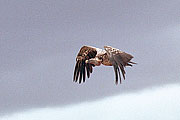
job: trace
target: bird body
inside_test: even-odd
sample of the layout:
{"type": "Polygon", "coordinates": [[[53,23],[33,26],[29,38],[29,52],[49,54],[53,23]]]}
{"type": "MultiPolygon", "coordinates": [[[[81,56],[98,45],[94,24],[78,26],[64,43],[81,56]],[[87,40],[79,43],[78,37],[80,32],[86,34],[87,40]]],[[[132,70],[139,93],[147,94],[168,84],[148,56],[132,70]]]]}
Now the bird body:
{"type": "Polygon", "coordinates": [[[83,81],[84,83],[86,78],[86,72],[87,74],[88,79],[93,71],[93,67],[98,66],[99,66],[102,64],[106,66],[113,66],[114,68],[116,80],[116,84],[118,84],[118,74],[119,76],[120,82],[121,84],[121,79],[120,70],[122,74],[124,79],[125,79],[125,72],[124,67],[128,66],[132,66],[132,64],[137,64],[135,63],[130,61],[133,57],[133,56],[118,49],[114,48],[110,46],[104,46],[104,50],[102,50],[102,49],[90,46],[83,46],[80,50],[76,58],[76,63],[74,71],[74,81],[77,82],[79,77],[79,83],[81,83],[82,82],[82,78],[83,76],[83,81]]]}

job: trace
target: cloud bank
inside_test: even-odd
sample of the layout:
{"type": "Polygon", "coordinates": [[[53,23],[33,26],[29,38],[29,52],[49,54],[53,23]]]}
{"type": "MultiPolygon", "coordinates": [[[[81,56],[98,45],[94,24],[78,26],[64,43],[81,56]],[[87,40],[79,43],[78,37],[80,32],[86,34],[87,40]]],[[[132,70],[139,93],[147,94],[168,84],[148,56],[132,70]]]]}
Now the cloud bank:
{"type": "Polygon", "coordinates": [[[179,104],[180,98],[180,85],[167,85],[169,86],[157,87],[159,88],[146,89],[140,92],[132,93],[128,93],[115,96],[107,97],[107,98],[96,101],[90,102],[85,102],[80,104],[65,106],[67,107],[57,108],[59,107],[53,108],[44,108],[34,109],[28,110],[24,112],[15,113],[11,115],[2,116],[1,115],[0,120],[97,120],[101,120],[99,119],[106,120],[161,120],[179,120],[180,118],[180,102],[179,104]]]}

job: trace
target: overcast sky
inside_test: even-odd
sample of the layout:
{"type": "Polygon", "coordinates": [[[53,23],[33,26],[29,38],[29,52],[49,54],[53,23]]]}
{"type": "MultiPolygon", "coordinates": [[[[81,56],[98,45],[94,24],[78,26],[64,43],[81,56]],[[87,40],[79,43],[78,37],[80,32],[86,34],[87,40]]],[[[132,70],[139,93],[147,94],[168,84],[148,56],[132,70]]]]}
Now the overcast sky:
{"type": "Polygon", "coordinates": [[[0,3],[0,89],[0,115],[9,114],[30,109],[62,106],[74,104],[78,104],[82,102],[99,100],[109,96],[129,93],[133,93],[157,86],[173,84],[180,84],[180,8],[180,0],[158,0],[154,1],[134,0],[61,0],[31,0],[27,1],[21,0],[1,0],[0,3]],[[127,73],[125,81],[120,85],[116,86],[114,80],[114,72],[112,67],[96,67],[90,79],[87,79],[86,83],[81,85],[72,82],[72,78],[75,62],[75,58],[79,50],[84,45],[89,45],[101,48],[105,45],[109,45],[127,52],[134,56],[133,61],[139,63],[131,68],[126,68],[127,73]]]}

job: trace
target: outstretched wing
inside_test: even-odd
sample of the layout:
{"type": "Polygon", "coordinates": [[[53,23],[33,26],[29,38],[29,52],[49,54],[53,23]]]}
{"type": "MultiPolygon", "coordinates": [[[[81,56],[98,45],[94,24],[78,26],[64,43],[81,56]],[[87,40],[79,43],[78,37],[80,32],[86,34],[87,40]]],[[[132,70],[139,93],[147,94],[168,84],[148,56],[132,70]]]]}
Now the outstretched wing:
{"type": "Polygon", "coordinates": [[[119,75],[120,82],[121,84],[121,80],[120,69],[122,74],[122,75],[125,81],[125,75],[126,73],[124,69],[125,66],[132,66],[132,64],[136,64],[136,63],[131,61],[131,60],[133,57],[133,56],[127,53],[120,51],[119,49],[113,48],[109,46],[104,46],[104,47],[108,54],[110,62],[111,62],[114,68],[116,79],[116,84],[118,84],[118,73],[119,75]]]}
{"type": "Polygon", "coordinates": [[[86,63],[85,61],[95,57],[97,53],[96,48],[95,48],[88,46],[83,46],[80,50],[76,58],[76,63],[74,71],[74,74],[73,81],[77,82],[79,77],[79,83],[81,83],[82,79],[83,76],[83,82],[85,82],[86,76],[86,72],[87,74],[88,79],[90,77],[90,73],[92,73],[93,69],[92,67],[93,65],[89,63],[86,63]]]}

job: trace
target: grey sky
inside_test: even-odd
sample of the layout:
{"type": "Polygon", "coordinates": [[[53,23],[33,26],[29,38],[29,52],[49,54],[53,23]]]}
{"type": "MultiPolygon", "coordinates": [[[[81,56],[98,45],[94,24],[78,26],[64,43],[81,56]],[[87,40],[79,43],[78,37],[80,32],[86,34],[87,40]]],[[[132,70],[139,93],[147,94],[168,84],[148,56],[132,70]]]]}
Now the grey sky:
{"type": "Polygon", "coordinates": [[[176,0],[158,0],[154,1],[134,0],[116,0],[112,1],[106,0],[93,0],[89,1],[85,0],[50,0],[36,1],[31,0],[27,1],[21,0],[0,0],[0,53],[1,57],[0,61],[1,65],[0,70],[0,113],[6,113],[19,111],[24,109],[51,106],[60,106],[84,101],[95,100],[107,96],[130,91],[140,90],[144,88],[171,83],[175,83],[179,84],[180,72],[180,53],[179,55],[180,37],[180,1],[176,0]],[[96,67],[91,77],[85,84],[80,85],[72,82],[72,75],[75,62],[75,58],[81,46],[88,45],[103,48],[104,45],[110,45],[132,54],[136,58],[132,59],[139,64],[131,68],[126,68],[127,72],[126,79],[122,85],[115,86],[114,81],[114,73],[112,67],[96,67]]]}

